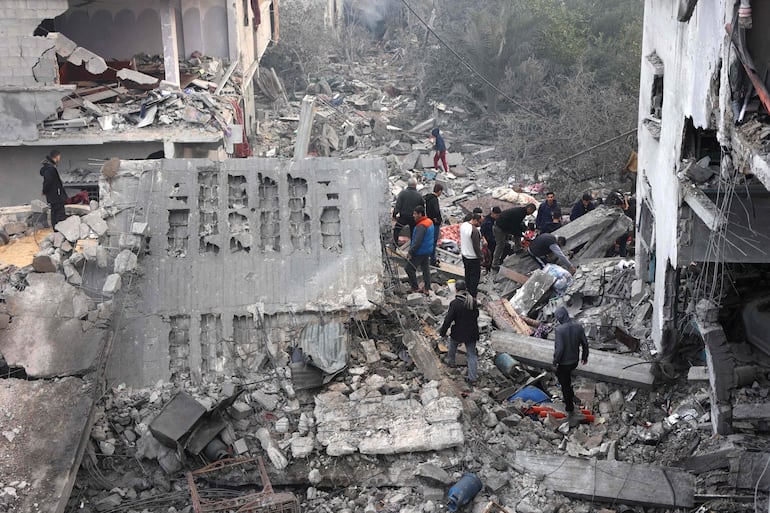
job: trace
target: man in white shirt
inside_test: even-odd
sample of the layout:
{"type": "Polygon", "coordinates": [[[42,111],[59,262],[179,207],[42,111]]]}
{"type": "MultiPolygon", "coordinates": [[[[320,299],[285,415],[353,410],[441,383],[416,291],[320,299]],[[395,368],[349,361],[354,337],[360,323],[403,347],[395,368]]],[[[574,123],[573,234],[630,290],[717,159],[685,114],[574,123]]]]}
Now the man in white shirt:
{"type": "Polygon", "coordinates": [[[478,285],[480,280],[482,255],[481,244],[481,236],[478,228],[481,223],[481,215],[475,212],[469,220],[461,224],[460,233],[461,252],[465,271],[465,279],[468,293],[475,298],[477,295],[478,285]]]}

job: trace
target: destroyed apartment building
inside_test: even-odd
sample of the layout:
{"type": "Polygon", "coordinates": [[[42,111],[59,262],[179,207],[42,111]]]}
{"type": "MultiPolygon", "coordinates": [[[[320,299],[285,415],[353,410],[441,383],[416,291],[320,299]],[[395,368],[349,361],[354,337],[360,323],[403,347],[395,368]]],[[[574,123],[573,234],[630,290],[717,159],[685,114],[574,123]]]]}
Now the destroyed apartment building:
{"type": "Polygon", "coordinates": [[[761,1],[719,2],[681,1],[678,9],[668,1],[646,1],[639,113],[639,135],[637,245],[638,291],[645,282],[654,288],[652,337],[659,352],[692,360],[692,343],[705,343],[706,367],[694,367],[691,375],[711,381],[711,413],[715,433],[728,434],[734,429],[766,424],[766,404],[747,399],[739,388],[754,381],[756,363],[770,356],[766,333],[768,296],[765,284],[770,256],[767,250],[770,233],[766,219],[770,198],[770,117],[770,100],[767,77],[770,47],[770,5],[761,1]]]}
{"type": "Polygon", "coordinates": [[[227,156],[243,157],[251,154],[247,138],[255,133],[257,122],[253,80],[259,73],[259,61],[271,40],[278,37],[278,4],[269,0],[237,1],[214,0],[124,1],[84,2],[61,0],[15,1],[3,2],[0,42],[6,65],[0,76],[0,109],[2,132],[0,139],[4,163],[0,172],[4,186],[0,191],[0,205],[18,204],[20,195],[31,199],[39,196],[39,179],[33,171],[53,147],[63,152],[62,179],[71,191],[88,190],[93,199],[98,189],[94,176],[101,161],[114,157],[126,159],[227,156]]]}
{"type": "MultiPolygon", "coordinates": [[[[555,229],[576,268],[574,274],[551,262],[542,269],[523,251],[513,252],[479,283],[478,382],[463,380],[471,357],[462,345],[452,366],[439,330],[464,269],[458,249],[460,224],[473,211],[541,203],[543,183],[514,188],[501,149],[465,132],[473,116],[459,105],[434,101],[432,117],[418,109],[416,76],[379,45],[353,65],[330,58],[328,78],[311,77],[299,95],[285,91],[278,72],[259,70],[259,58],[277,29],[278,2],[197,0],[80,2],[20,0],[5,8],[3,45],[19,63],[0,76],[4,129],[0,189],[0,399],[0,512],[66,512],[433,513],[444,510],[489,513],[751,511],[766,507],[770,490],[767,397],[770,393],[762,332],[766,259],[762,215],[770,177],[766,172],[767,98],[764,64],[766,5],[751,5],[753,29],[747,28],[747,1],[733,5],[683,2],[681,12],[658,0],[646,1],[639,135],[638,212],[635,219],[610,201],[555,229]],[[433,286],[427,293],[408,291],[403,254],[392,240],[391,203],[413,177],[422,195],[442,183],[439,264],[431,268],[433,286]],[[578,422],[569,422],[553,367],[555,312],[561,305],[586,330],[591,357],[573,372],[578,422]],[[53,147],[65,154],[60,170],[72,192],[87,190],[89,204],[67,206],[67,218],[52,229],[46,223],[48,206],[39,200],[39,161],[53,147]],[[427,135],[437,125],[448,139],[448,170],[435,170],[427,135]],[[637,253],[619,257],[618,240],[637,253]]],[[[375,2],[326,2],[325,22],[339,31],[345,8],[371,11],[375,2]]]]}

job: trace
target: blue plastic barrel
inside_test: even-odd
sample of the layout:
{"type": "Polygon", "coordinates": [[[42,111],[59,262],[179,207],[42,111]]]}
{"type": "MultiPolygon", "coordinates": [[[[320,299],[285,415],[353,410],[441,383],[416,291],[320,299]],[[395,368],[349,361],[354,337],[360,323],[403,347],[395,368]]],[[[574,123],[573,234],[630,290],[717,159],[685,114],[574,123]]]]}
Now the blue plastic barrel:
{"type": "Polygon", "coordinates": [[[494,362],[497,368],[505,375],[510,375],[513,368],[517,363],[515,359],[510,355],[506,353],[499,353],[495,358],[494,362]]]}
{"type": "Polygon", "coordinates": [[[537,404],[545,402],[549,402],[549,396],[539,388],[533,385],[529,385],[507,399],[510,403],[517,399],[521,399],[525,401],[531,401],[537,404]]]}
{"type": "Polygon", "coordinates": [[[467,473],[454,485],[450,489],[448,495],[449,502],[447,507],[450,512],[454,512],[469,503],[479,492],[482,488],[482,482],[475,474],[467,473]]]}

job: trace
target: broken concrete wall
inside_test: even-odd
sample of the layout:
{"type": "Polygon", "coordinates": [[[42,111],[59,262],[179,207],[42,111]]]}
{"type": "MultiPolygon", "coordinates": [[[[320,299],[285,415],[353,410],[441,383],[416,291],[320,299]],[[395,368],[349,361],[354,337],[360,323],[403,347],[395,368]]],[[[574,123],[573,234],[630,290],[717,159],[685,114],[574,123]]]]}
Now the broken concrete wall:
{"type": "Polygon", "coordinates": [[[61,98],[70,92],[71,88],[58,86],[58,70],[53,41],[32,35],[39,23],[44,19],[56,16],[68,8],[66,0],[37,1],[17,0],[6,0],[0,7],[0,53],[3,57],[3,66],[0,70],[0,141],[36,140],[38,136],[36,125],[59,108],[61,98]]]}
{"type": "MultiPolygon", "coordinates": [[[[637,188],[640,202],[647,201],[655,210],[656,264],[655,291],[665,291],[666,262],[670,261],[673,267],[678,267],[677,243],[677,220],[680,202],[679,183],[676,174],[681,156],[682,138],[686,118],[691,118],[694,126],[700,128],[718,128],[711,125],[715,106],[722,102],[720,110],[729,109],[729,94],[725,99],[725,92],[715,97],[713,80],[719,78],[720,63],[728,49],[724,26],[731,21],[732,8],[723,3],[699,2],[689,22],[683,24],[677,20],[677,11],[665,0],[646,0],[644,20],[639,113],[639,168],[637,188]],[[651,116],[653,84],[656,72],[655,66],[644,58],[654,53],[662,60],[664,72],[664,87],[661,119],[655,121],[662,127],[658,136],[649,131],[645,122],[651,116]]],[[[655,294],[652,337],[660,350],[664,326],[664,294],[655,294]]],[[[722,66],[721,73],[726,76],[728,66],[722,66]]]]}
{"type": "MultiPolygon", "coordinates": [[[[3,185],[0,189],[0,206],[10,206],[30,203],[33,199],[46,200],[41,194],[42,178],[39,174],[42,160],[54,147],[62,152],[62,160],[59,166],[59,171],[67,171],[77,169],[98,170],[101,163],[97,160],[115,157],[123,159],[145,159],[152,153],[163,150],[163,144],[159,142],[119,143],[72,145],[57,145],[57,140],[51,140],[51,145],[30,146],[0,147],[0,181],[3,185]]],[[[69,194],[77,192],[76,188],[67,190],[69,194]]]]}
{"type": "Polygon", "coordinates": [[[132,383],[152,383],[167,378],[187,362],[191,375],[226,369],[233,360],[233,343],[237,332],[248,338],[243,344],[255,344],[244,331],[260,331],[276,314],[291,314],[282,321],[295,328],[308,323],[300,314],[309,312],[328,323],[336,312],[347,318],[350,312],[371,308],[368,299],[379,300],[382,270],[379,226],[387,214],[385,195],[387,190],[385,162],[381,160],[308,159],[298,162],[263,159],[242,159],[221,161],[173,159],[160,161],[122,162],[120,176],[102,184],[102,205],[116,216],[110,219],[111,247],[131,246],[130,226],[137,222],[146,223],[150,239],[139,276],[131,285],[136,294],[124,313],[121,334],[115,344],[113,368],[117,380],[132,383]]]}

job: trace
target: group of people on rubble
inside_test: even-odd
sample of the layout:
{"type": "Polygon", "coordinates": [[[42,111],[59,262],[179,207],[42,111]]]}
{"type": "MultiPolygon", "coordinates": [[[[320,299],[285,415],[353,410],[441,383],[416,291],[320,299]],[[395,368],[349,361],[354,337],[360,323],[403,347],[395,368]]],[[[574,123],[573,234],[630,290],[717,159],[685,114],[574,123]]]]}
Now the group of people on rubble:
{"type": "MultiPolygon", "coordinates": [[[[479,310],[477,298],[482,266],[497,271],[510,248],[509,239],[512,235],[514,249],[525,249],[528,255],[542,270],[551,256],[573,275],[577,270],[562,249],[566,244],[565,238],[551,233],[562,226],[561,210],[553,192],[547,192],[545,202],[538,207],[533,203],[504,210],[496,206],[485,217],[479,207],[465,217],[460,227],[460,248],[464,269],[464,280],[458,280],[455,285],[456,297],[451,301],[438,335],[444,338],[449,334],[445,364],[455,367],[458,345],[465,344],[468,366],[466,381],[473,384],[478,380],[476,344],[479,339],[479,310]],[[525,226],[525,219],[537,212],[534,225],[525,226]]],[[[430,266],[438,264],[436,253],[443,221],[439,200],[444,191],[442,183],[436,183],[431,192],[423,196],[417,191],[417,180],[410,177],[406,187],[397,197],[393,212],[395,242],[406,249],[404,267],[410,283],[410,293],[431,294],[430,266]],[[419,288],[417,273],[418,268],[423,276],[423,288],[419,288]]],[[[555,331],[556,336],[553,361],[554,370],[563,392],[565,407],[571,424],[579,422],[580,412],[575,413],[571,374],[580,362],[586,365],[588,358],[588,342],[582,326],[570,318],[566,308],[560,306],[554,314],[559,324],[555,331]]],[[[446,145],[436,127],[431,133],[435,141],[434,168],[438,169],[439,160],[447,172],[446,145]]],[[[586,193],[573,206],[571,216],[572,221],[595,208],[591,195],[586,193]]],[[[628,214],[629,206],[626,202],[618,205],[628,214]]]]}

